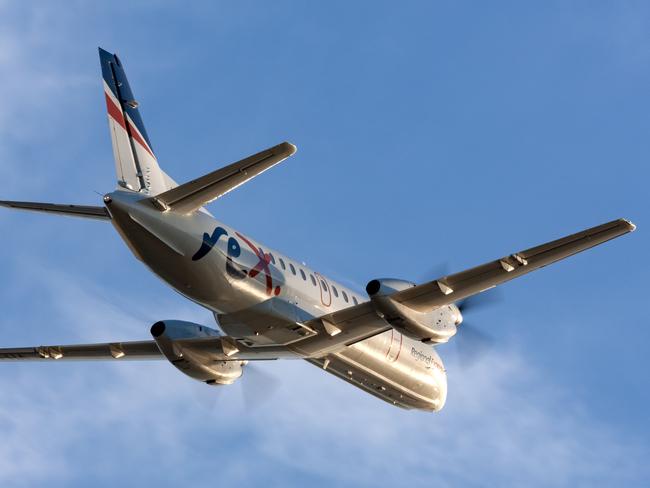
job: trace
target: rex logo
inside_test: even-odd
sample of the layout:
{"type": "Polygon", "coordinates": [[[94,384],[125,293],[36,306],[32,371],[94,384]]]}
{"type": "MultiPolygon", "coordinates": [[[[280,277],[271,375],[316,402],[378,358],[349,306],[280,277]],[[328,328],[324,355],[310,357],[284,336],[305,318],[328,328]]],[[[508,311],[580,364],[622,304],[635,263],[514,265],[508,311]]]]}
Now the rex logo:
{"type": "Polygon", "coordinates": [[[239,242],[233,237],[229,237],[227,231],[221,227],[216,227],[212,234],[204,233],[202,245],[199,249],[192,257],[192,261],[198,261],[207,255],[219,241],[222,236],[228,237],[227,246],[226,272],[234,279],[244,279],[247,277],[254,278],[261,273],[265,274],[266,291],[267,295],[279,295],[281,291],[280,286],[273,287],[273,283],[269,265],[271,260],[270,254],[266,253],[242,235],[236,232],[236,234],[251,250],[259,261],[248,271],[239,268],[232,259],[237,258],[241,255],[241,248],[239,242]]]}

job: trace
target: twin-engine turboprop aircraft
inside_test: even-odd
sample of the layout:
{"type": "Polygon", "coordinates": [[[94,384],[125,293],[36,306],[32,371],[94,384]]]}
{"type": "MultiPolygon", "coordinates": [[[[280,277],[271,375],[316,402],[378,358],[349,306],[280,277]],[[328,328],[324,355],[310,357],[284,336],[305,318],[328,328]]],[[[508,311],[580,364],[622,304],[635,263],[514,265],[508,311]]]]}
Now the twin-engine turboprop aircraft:
{"type": "Polygon", "coordinates": [[[241,377],[248,361],[297,358],[306,360],[385,401],[404,408],[437,411],[444,406],[447,393],[446,371],[434,346],[449,341],[461,326],[462,316],[457,304],[468,297],[636,229],[628,220],[617,220],[520,252],[510,254],[480,266],[418,285],[398,279],[373,279],[367,284],[365,297],[214,219],[203,207],[294,154],[297,148],[285,142],[179,186],[159,166],[119,57],[99,49],[105,97],[118,181],[117,189],[103,197],[104,206],[84,206],[2,201],[2,206],[109,221],[114,226],[135,256],[179,293],[213,312],[221,330],[177,320],[163,320],[151,325],[152,340],[75,345],[61,345],[0,349],[0,360],[93,360],[166,359],[187,376],[211,385],[229,385],[241,377]]]}

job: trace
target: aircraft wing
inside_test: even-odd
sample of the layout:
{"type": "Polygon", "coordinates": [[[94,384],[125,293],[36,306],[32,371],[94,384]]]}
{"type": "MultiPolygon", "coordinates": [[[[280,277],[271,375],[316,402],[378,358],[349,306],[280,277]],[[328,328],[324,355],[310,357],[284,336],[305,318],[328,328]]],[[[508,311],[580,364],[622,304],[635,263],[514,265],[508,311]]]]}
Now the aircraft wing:
{"type": "Polygon", "coordinates": [[[427,312],[476,294],[500,284],[528,273],[635,230],[636,226],[627,220],[619,219],[560,239],[507,256],[485,264],[395,293],[389,297],[393,300],[419,312],[427,312]]]}
{"type": "MultiPolygon", "coordinates": [[[[40,361],[53,360],[60,361],[117,360],[121,361],[132,360],[161,360],[165,358],[154,339],[142,341],[40,346],[32,347],[0,348],[0,361],[40,361]]],[[[252,348],[240,343],[228,336],[216,336],[174,340],[174,344],[185,352],[201,355],[205,359],[216,361],[273,360],[283,358],[300,358],[301,356],[283,346],[252,348]]]]}
{"type": "Polygon", "coordinates": [[[146,341],[69,345],[63,345],[9,348],[0,349],[0,360],[102,360],[112,359],[127,360],[165,359],[154,340],[146,341]]]}
{"type": "MultiPolygon", "coordinates": [[[[232,314],[220,315],[218,319],[221,324],[230,327],[241,327],[239,336],[247,336],[247,340],[238,341],[245,346],[249,340],[253,350],[261,350],[271,347],[291,351],[300,357],[309,358],[321,357],[355,343],[389,330],[391,326],[379,316],[371,302],[365,302],[333,313],[303,321],[293,321],[287,317],[299,315],[299,311],[285,309],[292,305],[274,298],[255,306],[232,314]]],[[[471,269],[443,277],[390,295],[391,299],[419,312],[427,312],[458,301],[612,239],[634,230],[635,226],[627,220],[620,219],[538,246],[519,252],[471,269]]]]}
{"type": "Polygon", "coordinates": [[[237,162],[224,167],[208,174],[164,192],[152,198],[152,202],[158,207],[164,210],[170,209],[185,214],[197,210],[208,203],[220,197],[282,161],[296,152],[296,147],[288,142],[284,142],[278,145],[237,162]]]}

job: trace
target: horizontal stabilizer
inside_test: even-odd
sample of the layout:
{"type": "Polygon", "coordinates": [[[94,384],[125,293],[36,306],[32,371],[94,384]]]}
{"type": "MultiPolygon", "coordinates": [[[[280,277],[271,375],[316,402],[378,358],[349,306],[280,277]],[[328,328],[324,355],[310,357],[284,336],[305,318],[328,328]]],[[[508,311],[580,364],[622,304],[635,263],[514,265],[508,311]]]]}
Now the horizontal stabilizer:
{"type": "Polygon", "coordinates": [[[64,215],[86,218],[104,220],[110,220],[111,218],[105,207],[93,206],[72,205],[32,202],[6,201],[0,201],[0,206],[17,209],[50,213],[64,215]]]}
{"type": "Polygon", "coordinates": [[[282,161],[296,152],[296,147],[287,141],[278,145],[220,169],[160,194],[152,198],[153,203],[162,210],[172,210],[180,213],[187,214],[199,209],[208,203],[220,197],[282,161]]]}

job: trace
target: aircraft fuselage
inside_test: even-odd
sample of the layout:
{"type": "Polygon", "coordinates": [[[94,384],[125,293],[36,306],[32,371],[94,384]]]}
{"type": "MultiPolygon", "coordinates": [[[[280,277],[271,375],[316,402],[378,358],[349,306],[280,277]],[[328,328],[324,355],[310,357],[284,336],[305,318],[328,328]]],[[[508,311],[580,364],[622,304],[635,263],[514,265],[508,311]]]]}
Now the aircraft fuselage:
{"type": "MultiPolygon", "coordinates": [[[[111,215],[113,224],[136,257],[154,273],[182,295],[213,312],[224,332],[255,347],[284,340],[291,351],[292,330],[275,330],[271,325],[266,332],[249,329],[246,323],[235,324],[218,321],[219,314],[232,314],[267,302],[273,305],[287,322],[297,324],[366,301],[361,295],[298,262],[264,246],[215,219],[206,212],[200,211],[185,215],[169,212],[161,212],[139,194],[119,190],[106,195],[104,200],[111,215]]],[[[440,357],[432,347],[391,330],[348,346],[344,350],[321,357],[302,357],[308,361],[382,399],[401,407],[438,411],[444,406],[447,390],[446,374],[440,357]]]]}

